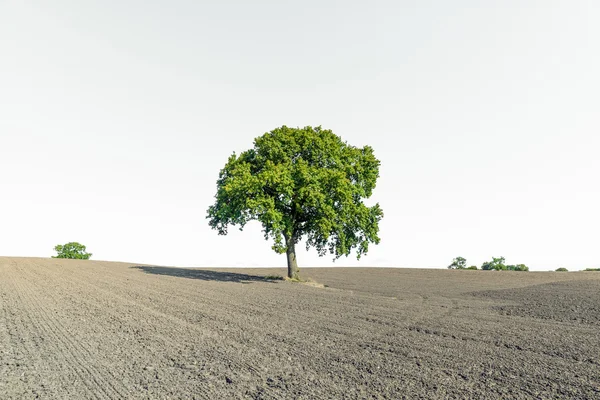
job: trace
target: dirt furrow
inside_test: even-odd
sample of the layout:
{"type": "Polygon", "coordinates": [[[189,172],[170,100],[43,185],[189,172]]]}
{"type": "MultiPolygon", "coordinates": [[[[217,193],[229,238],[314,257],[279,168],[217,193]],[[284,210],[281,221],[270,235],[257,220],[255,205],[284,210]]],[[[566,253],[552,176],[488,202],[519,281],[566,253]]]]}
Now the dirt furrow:
{"type": "MultiPolygon", "coordinates": [[[[106,316],[112,316],[111,321],[119,321],[121,330],[127,325],[127,331],[141,332],[144,336],[147,326],[154,326],[163,325],[168,321],[167,327],[160,332],[154,331],[152,341],[161,340],[163,346],[168,345],[171,355],[163,355],[159,353],[147,354],[154,358],[154,362],[161,358],[163,359],[163,365],[169,364],[171,357],[177,357],[173,353],[182,353],[189,349],[184,345],[170,339],[176,337],[193,337],[201,339],[202,345],[197,349],[210,349],[204,354],[198,354],[199,358],[211,364],[227,365],[229,369],[249,371],[255,373],[263,372],[256,369],[254,362],[249,362],[230,355],[243,352],[245,350],[233,340],[228,347],[234,347],[227,352],[222,351],[219,343],[226,331],[219,332],[166,313],[133,300],[127,296],[122,296],[110,290],[99,288],[94,284],[67,274],[62,279],[63,286],[77,288],[86,294],[77,297],[77,308],[91,310],[95,308],[106,316]],[[99,308],[97,302],[98,298],[103,298],[105,305],[99,308]],[[136,313],[132,315],[128,310],[136,309],[136,313]]],[[[45,282],[53,281],[47,270],[38,270],[38,280],[45,282]]],[[[199,393],[209,388],[202,388],[201,381],[195,381],[199,393]]],[[[265,398],[270,398],[268,389],[262,393],[265,398]]],[[[57,293],[51,293],[50,298],[58,299],[57,293]]],[[[133,342],[134,347],[138,343],[133,342]]]]}
{"type": "Polygon", "coordinates": [[[1,298],[2,318],[0,328],[2,335],[2,344],[0,350],[1,371],[4,378],[0,385],[0,393],[4,393],[6,398],[19,398],[27,394],[34,395],[44,391],[36,382],[35,376],[26,375],[26,367],[34,374],[43,363],[32,337],[39,337],[35,328],[28,319],[29,315],[21,310],[21,302],[19,296],[15,296],[15,288],[5,268],[2,272],[1,284],[2,288],[1,298]]]}
{"type": "MultiPolygon", "coordinates": [[[[18,302],[13,304],[13,311],[12,316],[7,316],[12,342],[12,348],[15,352],[24,351],[22,355],[15,354],[16,365],[22,367],[30,363],[31,370],[35,375],[33,379],[37,379],[37,375],[44,375],[49,372],[57,380],[56,385],[63,387],[70,393],[69,386],[76,386],[72,380],[81,381],[84,385],[82,393],[74,387],[76,393],[91,398],[101,398],[95,395],[94,387],[86,375],[82,375],[80,369],[73,365],[67,349],[56,341],[57,337],[52,331],[43,318],[39,318],[34,305],[31,300],[30,292],[22,283],[22,277],[16,272],[16,266],[12,267],[4,277],[4,282],[10,283],[10,290],[16,295],[12,298],[18,302]]],[[[33,395],[38,395],[41,390],[42,394],[45,388],[38,388],[37,383],[33,382],[33,395]]]]}
{"type": "MultiPolygon", "coordinates": [[[[48,295],[43,302],[37,292],[39,288],[31,285],[28,279],[15,280],[15,289],[22,297],[23,302],[29,309],[32,322],[43,333],[56,348],[51,350],[64,359],[65,365],[69,366],[86,386],[94,397],[99,398],[113,399],[126,398],[126,391],[122,388],[117,388],[119,380],[109,374],[104,373],[95,367],[91,361],[93,357],[84,344],[73,339],[68,329],[62,323],[61,318],[56,318],[57,312],[53,316],[49,316],[48,305],[48,295]]],[[[23,277],[28,276],[25,269],[20,267],[14,269],[23,277]]]]}
{"type": "MultiPolygon", "coordinates": [[[[182,297],[179,292],[170,296],[168,292],[152,290],[149,286],[138,286],[129,281],[121,280],[114,282],[110,285],[106,284],[102,285],[103,289],[98,288],[103,278],[86,280],[75,278],[71,275],[68,279],[74,279],[73,283],[77,285],[90,285],[107,294],[109,290],[114,297],[117,293],[123,301],[133,302],[138,305],[144,304],[150,312],[158,311],[161,316],[170,315],[180,315],[182,320],[188,322],[193,321],[194,314],[181,314],[181,306],[188,306],[183,309],[193,310],[202,304],[202,321],[219,326],[227,326],[229,330],[236,327],[245,332],[263,330],[262,326],[256,325],[254,317],[266,318],[264,306],[260,306],[260,300],[254,304],[244,304],[239,302],[239,295],[236,302],[229,304],[229,299],[220,301],[198,294],[188,297],[182,297]],[[158,299],[176,296],[176,301],[167,303],[162,302],[161,305],[176,305],[176,309],[156,309],[158,302],[150,302],[151,298],[158,299]],[[232,312],[223,315],[218,305],[229,305],[232,312]]],[[[281,338],[292,333],[286,332],[289,322],[295,319],[302,319],[306,322],[299,327],[295,327],[295,334],[314,332],[316,326],[327,325],[327,335],[332,336],[337,336],[339,340],[348,340],[348,335],[356,334],[363,335],[366,329],[372,329],[373,324],[368,321],[364,322],[357,319],[350,320],[345,316],[340,314],[339,321],[331,320],[331,314],[327,314],[320,318],[318,312],[305,314],[297,312],[290,315],[280,313],[275,309],[273,314],[269,316],[269,322],[278,326],[269,337],[282,339],[281,338]]],[[[305,354],[302,350],[290,343],[288,353],[302,358],[305,354]]],[[[306,290],[316,293],[322,289],[306,288],[306,290]]],[[[218,332],[219,336],[228,332],[218,332]]]]}
{"type": "MultiPolygon", "coordinates": [[[[231,337],[228,347],[235,346],[228,352],[243,354],[249,347],[255,349],[254,354],[253,364],[245,363],[246,367],[256,373],[263,372],[254,368],[254,363],[261,364],[269,364],[263,355],[266,354],[270,357],[285,358],[277,354],[282,352],[289,355],[295,364],[307,357],[318,359],[324,356],[319,352],[308,355],[306,349],[323,349],[323,342],[330,348],[335,343],[348,343],[352,345],[355,341],[352,336],[362,335],[366,333],[350,321],[334,330],[335,325],[331,321],[323,320],[315,322],[307,318],[303,324],[294,326],[294,331],[285,326],[286,321],[293,322],[294,318],[284,318],[276,313],[274,318],[283,320],[283,332],[273,329],[276,335],[270,333],[266,334],[270,340],[256,340],[261,337],[257,335],[255,340],[249,332],[262,330],[262,325],[254,323],[251,329],[243,326],[238,332],[232,324],[226,325],[227,330],[219,332],[220,339],[231,337]],[[319,335],[315,336],[314,331],[320,325],[326,326],[319,335]],[[296,339],[289,340],[294,334],[303,339],[299,344],[296,339]],[[243,334],[243,342],[231,335],[238,335],[243,334]],[[274,346],[277,346],[277,352],[273,354],[274,346]],[[306,343],[307,339],[313,343],[306,343]],[[314,332],[308,332],[310,328],[314,332]],[[306,335],[302,334],[306,331],[306,335]]],[[[121,301],[131,301],[139,307],[143,299],[138,300],[123,293],[126,297],[114,296],[116,283],[100,292],[106,294],[105,298],[117,299],[121,301]]],[[[67,281],[71,281],[73,286],[96,286],[96,281],[92,279],[79,281],[71,273],[63,275],[68,277],[67,281]]],[[[219,357],[223,361],[229,359],[228,363],[234,366],[237,362],[222,353],[219,357]]],[[[160,316],[171,315],[178,315],[172,310],[160,310],[160,316]]],[[[208,309],[220,310],[217,303],[201,306],[208,306],[208,309]]],[[[352,353],[360,352],[361,348],[352,348],[347,352],[352,353]]],[[[324,362],[329,363],[333,362],[326,352],[324,362]]],[[[152,307],[142,309],[148,314],[153,314],[152,307]]],[[[130,292],[135,292],[136,285],[128,285],[130,292]]],[[[213,354],[219,352],[217,345],[210,350],[213,354]]],[[[365,324],[367,331],[373,329],[373,324],[365,324]]],[[[91,299],[101,296],[95,294],[84,297],[91,299]]],[[[112,311],[116,309],[116,305],[111,305],[106,308],[112,311]]],[[[268,388],[260,392],[263,397],[267,394],[268,388]]],[[[42,280],[52,280],[50,276],[44,276],[42,280]]],[[[227,303],[221,303],[221,307],[231,306],[227,303]]],[[[166,303],[181,305],[179,298],[175,303],[166,303]]],[[[174,326],[177,326],[177,320],[173,320],[174,326]]],[[[379,335],[380,331],[372,334],[374,336],[379,335]]],[[[344,364],[345,369],[352,364],[344,364]]],[[[313,291],[318,290],[313,288],[306,288],[313,291]]],[[[197,302],[189,306],[198,306],[197,302]]],[[[236,310],[236,306],[232,306],[231,310],[236,310]]],[[[316,371],[313,375],[319,375],[316,371]]],[[[343,315],[343,311],[338,313],[343,315]]]]}
{"type": "Polygon", "coordinates": [[[267,270],[191,270],[94,261],[0,258],[0,398],[105,398],[302,399],[325,398],[362,399],[434,398],[541,399],[600,398],[598,354],[600,338],[593,328],[599,319],[598,274],[508,273],[366,269],[328,269],[308,271],[316,280],[331,285],[323,289],[282,282],[268,283],[258,276],[273,273],[267,270]],[[479,297],[469,293],[485,290],[479,297]]]}
{"type": "MultiPolygon", "coordinates": [[[[261,301],[261,293],[252,293],[252,302],[238,294],[229,296],[222,291],[190,290],[183,290],[172,293],[164,286],[148,284],[136,285],[131,277],[140,274],[129,274],[127,278],[117,282],[100,279],[89,279],[96,285],[103,284],[103,286],[136,297],[136,301],[152,304],[149,299],[172,297],[177,300],[166,304],[181,305],[187,303],[191,307],[168,311],[174,312],[191,308],[200,301],[206,306],[202,311],[202,318],[207,318],[214,322],[240,325],[242,329],[263,329],[254,323],[255,318],[268,319],[270,323],[279,324],[278,331],[288,326],[290,321],[301,319],[306,321],[306,331],[326,322],[330,328],[337,325],[344,333],[350,325],[357,331],[370,325],[373,320],[385,320],[389,326],[395,327],[403,324],[397,315],[398,309],[412,306],[405,301],[385,298],[379,299],[383,304],[379,305],[371,299],[366,300],[359,305],[354,304],[363,296],[352,296],[350,303],[347,292],[337,298],[338,304],[331,299],[337,299],[331,293],[321,294],[322,290],[331,291],[335,289],[319,289],[280,282],[276,283],[260,283],[272,299],[272,285],[279,285],[295,291],[295,306],[292,312],[280,312],[281,304],[268,306],[268,297],[261,301]],[[220,313],[218,305],[229,305],[231,310],[228,314],[220,313]],[[338,307],[343,307],[344,312],[333,313],[338,307]],[[298,303],[310,304],[310,307],[300,307],[298,303]],[[364,312],[368,303],[369,312],[364,312]],[[365,313],[365,317],[360,317],[361,313],[365,313]],[[389,305],[395,305],[396,309],[389,305]]],[[[287,301],[285,292],[283,292],[279,303],[287,301]]]]}

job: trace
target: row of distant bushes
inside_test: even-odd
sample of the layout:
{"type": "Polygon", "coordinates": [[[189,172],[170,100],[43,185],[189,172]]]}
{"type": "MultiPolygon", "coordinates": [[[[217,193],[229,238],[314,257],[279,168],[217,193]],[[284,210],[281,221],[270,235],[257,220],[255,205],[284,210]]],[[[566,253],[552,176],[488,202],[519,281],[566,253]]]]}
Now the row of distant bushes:
{"type": "MultiPolygon", "coordinates": [[[[494,270],[501,271],[499,270],[522,271],[529,271],[529,268],[525,264],[509,265],[505,264],[505,257],[493,257],[491,261],[484,262],[481,266],[481,270],[494,270]]],[[[474,265],[467,267],[467,260],[462,257],[456,257],[453,261],[447,268],[450,269],[461,269],[476,270],[480,268],[474,265]]]]}
{"type": "MultiPolygon", "coordinates": [[[[52,258],[89,259],[93,254],[85,252],[87,247],[77,242],[70,242],[64,245],[57,245],[54,249],[58,254],[52,258]]],[[[481,270],[495,270],[499,271],[503,270],[514,271],[529,271],[529,268],[525,264],[509,265],[505,265],[505,257],[493,257],[491,261],[487,261],[482,264],[481,270]]],[[[447,267],[448,269],[471,270],[478,270],[479,268],[474,265],[467,267],[467,260],[462,257],[456,257],[451,264],[447,267]]],[[[587,268],[583,271],[595,271],[600,272],[600,268],[587,268]]],[[[567,268],[562,267],[555,270],[557,272],[568,272],[567,268]]]]}
{"type": "MultiPolygon", "coordinates": [[[[503,270],[514,271],[529,271],[529,268],[525,264],[509,265],[505,265],[505,257],[499,257],[497,258],[493,257],[491,261],[487,261],[482,264],[481,270],[494,270],[499,271],[503,270]]],[[[471,270],[478,270],[479,268],[474,265],[467,267],[467,260],[462,257],[456,257],[451,264],[447,267],[448,269],[471,270]]],[[[562,267],[557,269],[556,268],[556,272],[568,272],[567,268],[562,267]]],[[[587,268],[583,271],[596,271],[600,272],[600,268],[587,268]]]]}
{"type": "MultiPolygon", "coordinates": [[[[600,272],[600,268],[587,268],[582,271],[587,272],[595,271],[600,272]]],[[[568,272],[568,269],[563,267],[561,267],[555,270],[557,272],[568,272]]]]}

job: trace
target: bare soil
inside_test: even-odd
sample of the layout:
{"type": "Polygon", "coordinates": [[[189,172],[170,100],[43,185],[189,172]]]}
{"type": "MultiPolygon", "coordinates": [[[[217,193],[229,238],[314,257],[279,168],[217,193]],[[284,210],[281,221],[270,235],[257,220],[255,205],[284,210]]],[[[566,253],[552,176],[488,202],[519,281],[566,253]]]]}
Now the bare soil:
{"type": "Polygon", "coordinates": [[[81,399],[151,398],[228,399],[358,399],[445,398],[600,399],[600,273],[505,272],[356,268],[301,269],[301,274],[328,287],[265,280],[263,276],[284,273],[270,269],[196,270],[93,261],[22,258],[0,258],[0,399],[66,398],[81,399]]]}

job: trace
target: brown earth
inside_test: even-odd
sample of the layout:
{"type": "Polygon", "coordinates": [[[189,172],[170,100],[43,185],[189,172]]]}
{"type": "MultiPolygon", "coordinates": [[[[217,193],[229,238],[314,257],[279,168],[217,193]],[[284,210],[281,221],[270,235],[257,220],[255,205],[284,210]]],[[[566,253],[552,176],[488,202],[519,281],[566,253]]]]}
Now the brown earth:
{"type": "Polygon", "coordinates": [[[329,286],[322,288],[282,281],[267,281],[261,276],[284,272],[264,269],[196,270],[93,261],[22,258],[0,258],[0,399],[100,398],[294,399],[507,398],[600,399],[600,273],[505,272],[352,268],[302,269],[301,274],[329,286]]]}

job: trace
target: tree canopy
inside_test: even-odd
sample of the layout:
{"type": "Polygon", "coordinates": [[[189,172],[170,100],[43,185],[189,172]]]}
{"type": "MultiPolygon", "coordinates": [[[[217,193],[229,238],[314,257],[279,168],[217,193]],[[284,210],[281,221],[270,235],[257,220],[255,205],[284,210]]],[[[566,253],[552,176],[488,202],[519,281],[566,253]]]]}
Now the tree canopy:
{"type": "Polygon", "coordinates": [[[86,252],[86,246],[76,242],[70,242],[63,245],[58,245],[53,248],[58,253],[56,256],[52,256],[52,258],[81,259],[87,260],[93,255],[86,252]]]}
{"type": "Polygon", "coordinates": [[[512,271],[529,271],[529,268],[525,264],[509,265],[505,265],[505,257],[492,257],[492,261],[487,261],[482,264],[482,270],[492,270],[501,271],[505,270],[512,271]]]}
{"type": "Polygon", "coordinates": [[[380,243],[378,223],[384,215],[378,203],[370,207],[364,204],[363,200],[371,196],[379,174],[380,161],[376,158],[370,145],[360,148],[349,145],[331,131],[317,127],[291,128],[283,126],[254,139],[254,147],[238,155],[233,153],[218,176],[216,202],[208,208],[209,225],[221,235],[227,235],[229,225],[238,225],[241,231],[249,221],[256,220],[262,224],[265,239],[272,238],[274,251],[288,256],[288,277],[298,279],[298,271],[294,246],[304,237],[307,249],[314,247],[320,256],[331,254],[336,259],[344,255],[348,256],[355,248],[358,258],[367,253],[370,243],[380,243]]]}
{"type": "Polygon", "coordinates": [[[505,259],[504,257],[492,257],[492,261],[487,261],[483,263],[481,269],[484,270],[506,270],[505,259]]]}
{"type": "Polygon", "coordinates": [[[451,269],[464,269],[468,268],[466,266],[467,261],[465,258],[461,257],[457,257],[455,258],[454,258],[452,263],[446,268],[451,269]]]}

